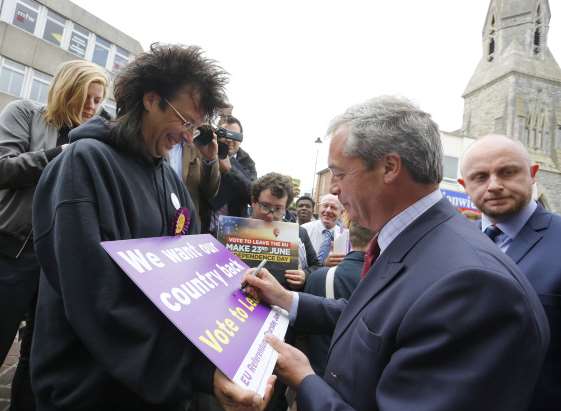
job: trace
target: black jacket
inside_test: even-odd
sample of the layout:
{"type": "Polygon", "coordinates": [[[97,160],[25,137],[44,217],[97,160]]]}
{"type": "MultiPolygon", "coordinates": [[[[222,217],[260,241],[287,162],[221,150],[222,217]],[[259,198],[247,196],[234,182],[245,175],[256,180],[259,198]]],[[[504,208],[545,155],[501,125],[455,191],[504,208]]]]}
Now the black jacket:
{"type": "MultiPolygon", "coordinates": [[[[42,268],[31,364],[32,382],[39,410],[123,410],[178,410],[194,389],[211,390],[213,367],[201,354],[144,295],[110,258],[99,244],[103,241],[170,235],[175,211],[171,198],[175,195],[181,206],[194,210],[190,197],[180,180],[166,162],[141,160],[108,144],[108,123],[99,117],[71,132],[71,146],[45,169],[36,190],[33,212],[35,246],[42,268]]],[[[189,233],[196,233],[200,230],[196,214],[192,212],[189,233]]]]}
{"type": "Polygon", "coordinates": [[[236,158],[230,158],[232,168],[229,172],[221,175],[220,187],[218,193],[210,202],[213,209],[217,210],[226,205],[228,206],[228,216],[248,217],[247,208],[251,201],[251,183],[256,180],[257,176],[255,165],[249,154],[240,148],[237,153],[236,158]]]}
{"type": "Polygon", "coordinates": [[[299,227],[299,237],[304,245],[306,253],[307,267],[304,271],[305,271],[309,274],[321,266],[314,248],[309,237],[307,230],[300,226],[299,227]]]}

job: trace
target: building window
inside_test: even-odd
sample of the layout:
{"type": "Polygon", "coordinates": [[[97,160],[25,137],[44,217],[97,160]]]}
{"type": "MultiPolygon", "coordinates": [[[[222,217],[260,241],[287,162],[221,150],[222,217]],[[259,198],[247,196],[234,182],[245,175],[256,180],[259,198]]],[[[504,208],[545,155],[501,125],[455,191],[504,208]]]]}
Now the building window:
{"type": "Polygon", "coordinates": [[[16,3],[16,7],[12,24],[30,33],[34,33],[36,28],[39,9],[40,5],[36,2],[32,0],[18,0],[16,3]]]}
{"type": "Polygon", "coordinates": [[[128,64],[129,60],[129,52],[119,47],[116,47],[116,53],[114,58],[112,71],[116,73],[117,72],[121,70],[124,66],[128,64]]]}
{"type": "Polygon", "coordinates": [[[55,45],[60,46],[62,42],[64,27],[66,22],[65,18],[49,10],[48,10],[47,14],[47,18],[44,32],[43,39],[55,45]]]}
{"type": "Polygon", "coordinates": [[[38,72],[40,71],[33,70],[33,74],[31,88],[29,98],[38,102],[46,104],[48,95],[49,86],[53,78],[53,77],[44,73],[38,72]]]}
{"type": "Polygon", "coordinates": [[[101,37],[96,36],[96,41],[92,61],[97,64],[103,67],[106,67],[110,51],[111,43],[101,37]]]}
{"type": "Polygon", "coordinates": [[[71,34],[69,46],[68,50],[74,54],[82,58],[85,58],[86,52],[88,45],[88,41],[90,34],[88,30],[75,23],[73,25],[73,30],[71,34]]]}
{"type": "Polygon", "coordinates": [[[21,97],[25,73],[25,66],[8,59],[2,57],[2,63],[0,69],[0,91],[13,95],[17,97],[21,97]]]}
{"type": "Polygon", "coordinates": [[[451,180],[456,181],[456,180],[458,176],[458,165],[459,161],[458,157],[444,156],[443,167],[444,178],[448,180],[451,180]]]}

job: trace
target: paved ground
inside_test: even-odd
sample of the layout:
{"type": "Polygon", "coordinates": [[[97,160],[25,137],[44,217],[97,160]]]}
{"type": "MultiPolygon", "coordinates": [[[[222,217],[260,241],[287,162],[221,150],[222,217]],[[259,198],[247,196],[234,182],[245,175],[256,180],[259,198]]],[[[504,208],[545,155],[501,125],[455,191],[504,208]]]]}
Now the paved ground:
{"type": "Polygon", "coordinates": [[[19,354],[19,343],[16,339],[4,363],[0,369],[0,411],[7,411],[9,407],[10,391],[11,381],[13,377],[17,365],[17,361],[19,354]]]}

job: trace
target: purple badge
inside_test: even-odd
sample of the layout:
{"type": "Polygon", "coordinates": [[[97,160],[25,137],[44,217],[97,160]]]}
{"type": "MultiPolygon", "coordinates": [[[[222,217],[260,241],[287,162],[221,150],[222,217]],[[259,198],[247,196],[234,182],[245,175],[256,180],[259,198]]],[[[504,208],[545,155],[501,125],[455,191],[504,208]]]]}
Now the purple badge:
{"type": "Polygon", "coordinates": [[[187,235],[190,224],[190,211],[186,208],[182,207],[177,210],[173,222],[172,227],[173,225],[173,231],[172,235],[187,235]]]}

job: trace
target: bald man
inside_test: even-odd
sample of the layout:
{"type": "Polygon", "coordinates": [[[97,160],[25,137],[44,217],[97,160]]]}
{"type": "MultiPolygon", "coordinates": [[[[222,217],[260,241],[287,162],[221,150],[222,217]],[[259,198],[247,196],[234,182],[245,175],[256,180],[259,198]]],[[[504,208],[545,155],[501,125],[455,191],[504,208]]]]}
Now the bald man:
{"type": "Polygon", "coordinates": [[[464,188],[482,214],[481,229],[508,255],[514,260],[536,290],[545,309],[551,330],[551,342],[544,364],[541,376],[537,384],[529,410],[534,411],[561,410],[561,216],[548,212],[532,199],[532,191],[539,165],[532,163],[526,149],[518,142],[502,135],[488,135],[477,140],[465,153],[461,165],[462,178],[457,180],[464,188]]]}

